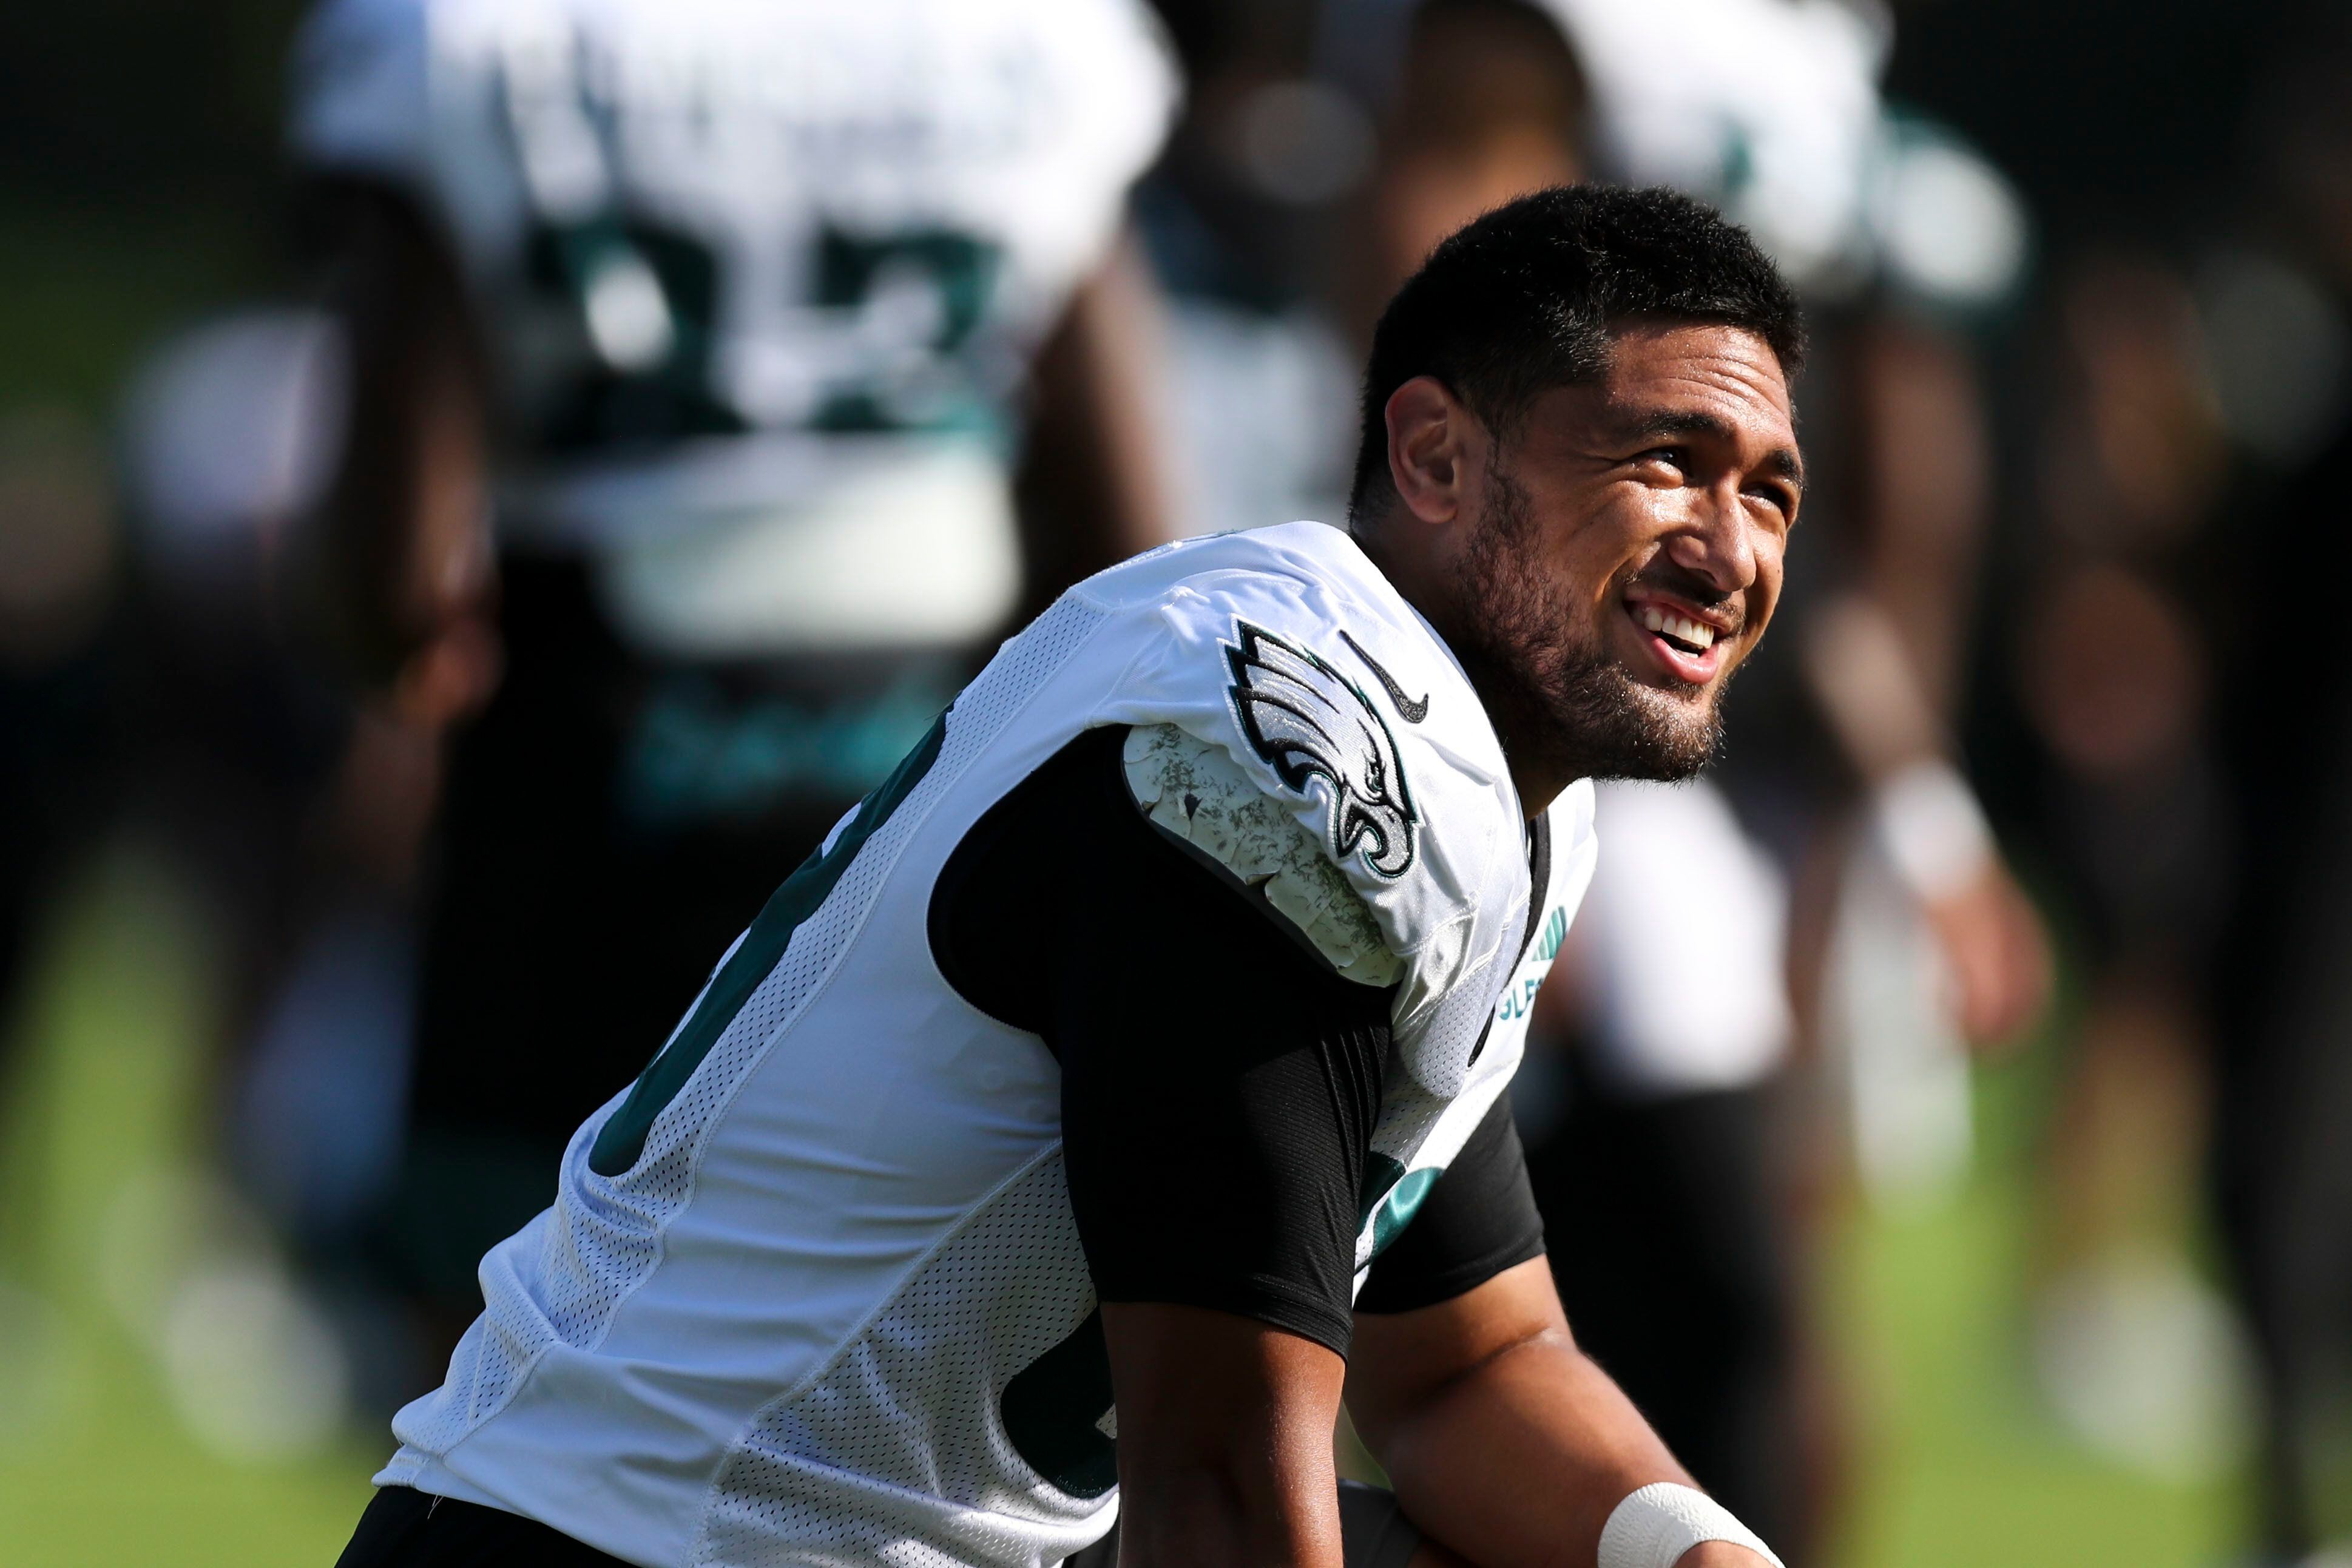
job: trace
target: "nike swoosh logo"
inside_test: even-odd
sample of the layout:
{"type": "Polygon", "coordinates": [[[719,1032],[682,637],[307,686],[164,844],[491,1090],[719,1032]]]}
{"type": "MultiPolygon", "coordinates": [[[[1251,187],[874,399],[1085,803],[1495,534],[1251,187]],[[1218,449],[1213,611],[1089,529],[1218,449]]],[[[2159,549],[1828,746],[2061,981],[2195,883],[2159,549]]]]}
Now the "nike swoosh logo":
{"type": "Polygon", "coordinates": [[[1392,676],[1343,628],[1339,632],[1340,637],[1374,674],[1404,721],[1414,725],[1422,722],[1428,711],[1431,698],[1427,695],[1417,700],[1409,698],[1392,676]]]}

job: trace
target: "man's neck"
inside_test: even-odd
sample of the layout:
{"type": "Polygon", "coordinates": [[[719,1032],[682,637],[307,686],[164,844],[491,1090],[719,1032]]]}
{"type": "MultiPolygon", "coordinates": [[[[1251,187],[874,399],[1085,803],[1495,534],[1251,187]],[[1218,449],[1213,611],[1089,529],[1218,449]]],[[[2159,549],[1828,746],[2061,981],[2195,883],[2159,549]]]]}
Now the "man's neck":
{"type": "Polygon", "coordinates": [[[1454,603],[1455,596],[1437,590],[1442,577],[1427,562],[1403,560],[1374,531],[1366,529],[1351,519],[1347,531],[1364,554],[1433,631],[1465,673],[1494,730],[1524,816],[1530,821],[1540,816],[1568,785],[1582,774],[1569,758],[1550,756],[1543,746],[1528,743],[1528,735],[1543,733],[1536,716],[1518,713],[1509,686],[1481,655],[1475,639],[1460,635],[1462,608],[1454,603]]]}

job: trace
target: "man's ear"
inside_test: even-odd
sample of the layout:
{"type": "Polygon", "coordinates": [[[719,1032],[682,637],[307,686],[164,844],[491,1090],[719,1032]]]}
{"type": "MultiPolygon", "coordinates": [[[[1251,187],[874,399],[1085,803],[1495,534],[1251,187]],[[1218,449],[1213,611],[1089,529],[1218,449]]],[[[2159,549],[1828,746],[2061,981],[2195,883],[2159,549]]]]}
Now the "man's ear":
{"type": "Polygon", "coordinates": [[[1391,479],[1407,512],[1424,523],[1448,523],[1460,515],[1478,426],[1466,408],[1436,379],[1424,375],[1407,380],[1391,395],[1384,408],[1391,479]]]}

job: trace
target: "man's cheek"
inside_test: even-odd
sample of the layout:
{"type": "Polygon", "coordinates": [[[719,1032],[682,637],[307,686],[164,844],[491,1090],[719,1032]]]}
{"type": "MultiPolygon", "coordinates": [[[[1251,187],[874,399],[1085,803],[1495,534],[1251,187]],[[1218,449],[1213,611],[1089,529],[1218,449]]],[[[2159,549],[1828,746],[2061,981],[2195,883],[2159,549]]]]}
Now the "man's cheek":
{"type": "Polygon", "coordinates": [[[1747,618],[1753,634],[1746,640],[1750,644],[1761,637],[1768,628],[1777,610],[1783,582],[1780,559],[1775,555],[1767,570],[1759,572],[1757,584],[1748,596],[1747,618]]]}

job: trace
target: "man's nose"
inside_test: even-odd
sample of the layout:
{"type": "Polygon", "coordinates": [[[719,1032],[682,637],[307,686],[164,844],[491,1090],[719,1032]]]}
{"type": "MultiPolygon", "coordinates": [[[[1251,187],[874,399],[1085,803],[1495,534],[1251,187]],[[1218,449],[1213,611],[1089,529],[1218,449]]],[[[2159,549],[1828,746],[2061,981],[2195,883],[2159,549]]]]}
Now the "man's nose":
{"type": "Polygon", "coordinates": [[[1668,557],[1681,566],[1706,579],[1716,588],[1727,594],[1743,592],[1756,583],[1758,565],[1753,540],[1745,508],[1737,490],[1717,488],[1696,499],[1689,518],[1666,541],[1668,557]]]}

